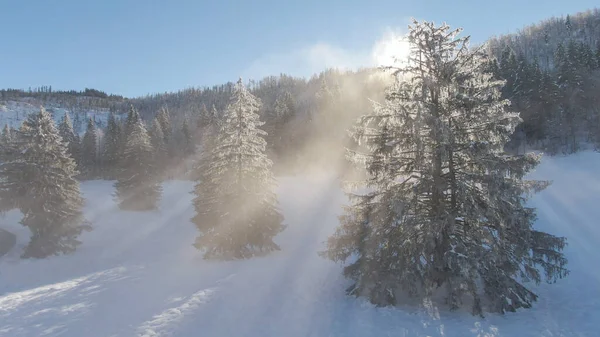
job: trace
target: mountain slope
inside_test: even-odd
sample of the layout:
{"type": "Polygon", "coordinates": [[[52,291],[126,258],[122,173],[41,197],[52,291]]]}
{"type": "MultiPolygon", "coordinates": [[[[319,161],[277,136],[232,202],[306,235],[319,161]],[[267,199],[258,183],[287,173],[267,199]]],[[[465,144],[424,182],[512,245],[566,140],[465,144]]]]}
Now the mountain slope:
{"type": "MultiPolygon", "coordinates": [[[[0,260],[0,336],[329,336],[591,336],[597,332],[595,317],[600,313],[600,271],[593,268],[600,253],[600,228],[595,224],[600,215],[595,197],[600,191],[600,182],[595,178],[600,167],[600,154],[583,152],[569,157],[546,157],[533,175],[537,178],[554,180],[553,184],[531,201],[539,210],[538,226],[554,234],[567,236],[569,244],[565,252],[570,261],[571,275],[557,284],[534,287],[541,297],[533,308],[504,316],[494,315],[481,319],[466,312],[437,312],[436,308],[420,309],[405,305],[398,308],[376,308],[362,300],[345,296],[343,291],[348,282],[341,275],[341,267],[316,255],[337,225],[336,217],[345,201],[336,181],[329,175],[280,179],[279,193],[282,209],[289,227],[275,239],[283,250],[269,256],[245,261],[219,262],[204,261],[192,245],[196,232],[189,220],[192,215],[191,182],[175,181],[166,183],[162,205],[157,212],[119,212],[112,198],[113,187],[109,181],[87,181],[82,187],[87,199],[86,214],[96,228],[82,237],[84,243],[75,254],[38,261],[18,259],[19,247],[0,260]]],[[[27,241],[27,232],[18,225],[19,213],[12,211],[1,220],[2,226],[18,233],[20,247],[27,241]]]]}
{"type": "Polygon", "coordinates": [[[530,62],[536,59],[540,66],[545,69],[552,68],[555,66],[554,58],[557,47],[561,43],[565,45],[571,40],[589,45],[595,48],[600,46],[600,8],[595,8],[586,11],[560,17],[552,17],[535,24],[524,27],[514,34],[509,34],[490,38],[488,42],[493,53],[500,59],[503,50],[507,45],[518,55],[522,53],[530,62]]]}
{"type": "MultiPolygon", "coordinates": [[[[92,118],[98,127],[105,127],[110,113],[108,109],[99,108],[79,109],[75,110],[66,108],[64,105],[38,101],[39,100],[23,98],[24,99],[9,100],[0,102],[0,124],[2,127],[7,124],[14,128],[19,128],[22,123],[30,113],[37,113],[42,105],[50,112],[54,120],[59,123],[63,116],[68,113],[73,123],[74,131],[82,136],[85,132],[88,118],[92,118]]],[[[117,118],[121,118],[120,114],[117,118]]]]}

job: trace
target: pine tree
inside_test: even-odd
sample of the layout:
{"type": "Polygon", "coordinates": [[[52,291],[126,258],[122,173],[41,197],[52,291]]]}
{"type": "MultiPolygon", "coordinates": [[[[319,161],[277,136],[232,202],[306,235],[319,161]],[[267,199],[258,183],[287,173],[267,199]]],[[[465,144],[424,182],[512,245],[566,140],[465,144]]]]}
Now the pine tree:
{"type": "Polygon", "coordinates": [[[135,109],[132,109],[132,119],[135,123],[129,125],[128,128],[131,132],[127,135],[127,139],[121,160],[121,165],[119,174],[117,175],[118,179],[115,185],[117,198],[121,209],[139,211],[157,209],[161,191],[161,187],[158,181],[157,176],[156,167],[153,160],[154,150],[152,146],[150,138],[138,113],[135,109]]]}
{"type": "Polygon", "coordinates": [[[211,153],[216,145],[218,136],[223,125],[224,121],[220,114],[215,105],[213,105],[211,109],[210,116],[209,124],[206,130],[204,131],[202,139],[202,151],[207,154],[211,153]]]}
{"type": "Polygon", "coordinates": [[[295,103],[293,97],[289,91],[286,91],[278,96],[274,104],[274,115],[270,117],[271,130],[268,130],[269,134],[269,140],[274,151],[279,157],[290,151],[291,144],[291,140],[289,136],[289,132],[286,132],[285,127],[289,122],[295,113],[295,103]]]}
{"type": "Polygon", "coordinates": [[[560,65],[558,69],[558,83],[560,87],[561,98],[559,102],[560,116],[560,123],[561,127],[560,132],[561,146],[564,152],[569,153],[573,153],[579,150],[579,143],[577,137],[579,131],[582,127],[581,123],[585,114],[586,113],[581,104],[584,98],[583,85],[583,73],[580,68],[581,61],[577,45],[572,39],[567,46],[564,60],[560,65]]]}
{"type": "Polygon", "coordinates": [[[5,124],[0,139],[0,162],[7,160],[7,158],[10,152],[10,147],[12,143],[12,133],[11,129],[8,124],[5,124]]]}
{"type": "Polygon", "coordinates": [[[594,70],[597,66],[595,56],[590,45],[582,42],[578,45],[579,63],[579,67],[586,68],[589,70],[594,70]]]}
{"type": "Polygon", "coordinates": [[[210,114],[206,107],[207,106],[203,103],[197,111],[195,118],[195,123],[193,123],[193,130],[192,134],[193,134],[194,143],[197,144],[201,143],[203,131],[205,130],[210,122],[209,114],[210,114]]]}
{"type": "Polygon", "coordinates": [[[154,160],[157,170],[162,172],[166,167],[167,160],[168,156],[164,136],[161,125],[157,117],[155,117],[152,124],[151,128],[149,132],[150,137],[152,146],[154,150],[154,160]]]}
{"type": "Polygon", "coordinates": [[[562,42],[559,42],[555,51],[554,56],[554,66],[555,70],[558,70],[566,61],[566,51],[562,42]]]}
{"type": "Polygon", "coordinates": [[[514,89],[515,85],[517,65],[516,58],[513,51],[507,46],[503,51],[500,60],[500,78],[504,79],[507,82],[503,88],[503,97],[509,98],[513,96],[515,90],[514,89]]]}
{"type": "Polygon", "coordinates": [[[203,129],[200,142],[200,153],[191,171],[190,175],[191,179],[196,181],[200,180],[206,183],[208,178],[208,170],[209,166],[212,161],[212,153],[216,144],[218,135],[220,130],[221,122],[218,118],[219,114],[215,106],[213,104],[211,111],[208,115],[207,120],[207,124],[203,129]]]}
{"type": "Polygon", "coordinates": [[[122,160],[128,139],[130,134],[131,134],[135,124],[139,121],[140,117],[139,114],[132,104],[131,106],[130,104],[126,119],[119,124],[119,130],[120,138],[119,136],[118,155],[119,159],[117,164],[116,173],[116,179],[119,179],[118,175],[123,172],[127,169],[127,164],[122,160]]]}
{"type": "Polygon", "coordinates": [[[161,108],[157,116],[158,116],[158,120],[160,123],[162,131],[164,135],[164,141],[166,145],[168,150],[172,150],[172,129],[170,115],[168,110],[167,107],[162,107],[164,108],[161,108]]]}
{"type": "Polygon", "coordinates": [[[222,116],[221,115],[214,104],[213,103],[210,115],[210,117],[211,115],[210,124],[215,126],[218,130],[222,126],[223,120],[222,116]]]}
{"type": "Polygon", "coordinates": [[[600,68],[600,42],[599,42],[596,49],[596,53],[595,54],[597,67],[600,68]]]}
{"type": "Polygon", "coordinates": [[[135,126],[141,118],[140,118],[139,114],[135,108],[131,104],[130,106],[127,117],[125,123],[124,134],[125,132],[125,137],[123,140],[123,145],[127,142],[129,135],[132,133],[135,126]]]}
{"type": "Polygon", "coordinates": [[[194,138],[192,132],[189,127],[188,118],[184,118],[184,119],[181,130],[182,138],[182,152],[184,157],[187,157],[195,153],[195,149],[194,138]]]}
{"type": "Polygon", "coordinates": [[[84,201],[79,190],[79,183],[73,178],[77,174],[75,162],[69,155],[67,147],[60,135],[50,115],[45,109],[41,108],[40,113],[31,115],[23,123],[11,145],[13,156],[0,165],[0,199],[3,210],[18,208],[24,214],[20,223],[30,229],[32,233],[31,239],[22,256],[26,258],[42,258],[53,255],[73,252],[80,243],[77,238],[83,230],[91,229],[83,217],[82,210],[84,201]]]}
{"type": "Polygon", "coordinates": [[[266,143],[263,137],[267,134],[259,128],[263,123],[259,121],[259,101],[249,92],[240,79],[234,87],[215,146],[208,157],[209,162],[202,166],[206,171],[195,174],[202,177],[195,187],[196,197],[193,201],[197,214],[192,220],[202,234],[196,241],[195,246],[205,251],[204,257],[229,259],[246,258],[280,249],[273,241],[273,237],[283,230],[283,218],[277,207],[277,198],[272,190],[275,182],[271,172],[272,163],[266,156],[265,151],[266,143]]]}
{"type": "Polygon", "coordinates": [[[81,143],[81,154],[80,169],[84,177],[89,178],[94,178],[98,171],[98,154],[97,148],[98,144],[97,137],[97,132],[95,124],[92,118],[89,118],[88,121],[87,128],[81,143]]]}
{"type": "Polygon", "coordinates": [[[328,241],[327,250],[321,254],[337,261],[344,261],[353,256],[353,262],[345,268],[344,274],[356,282],[347,292],[359,296],[365,296],[378,305],[395,305],[400,291],[420,299],[430,298],[437,289],[444,291],[450,309],[458,308],[465,297],[470,297],[474,314],[482,314],[485,299],[491,311],[503,312],[530,307],[538,296],[523,285],[523,281],[542,281],[541,268],[549,282],[566,275],[566,261],[561,252],[566,240],[534,229],[535,210],[525,206],[526,194],[544,188],[548,182],[523,180],[524,175],[538,164],[540,156],[529,154],[520,156],[507,154],[502,150],[520,119],[517,113],[507,112],[508,101],[500,99],[503,82],[492,79],[492,75],[484,70],[489,59],[483,49],[469,50],[467,38],[457,38],[459,30],[451,31],[447,24],[437,27],[432,23],[415,23],[409,27],[410,60],[407,66],[395,72],[397,82],[387,92],[385,104],[374,104],[374,112],[362,117],[352,134],[365,150],[349,151],[349,158],[366,169],[367,179],[349,185],[368,187],[364,192],[350,191],[351,204],[340,218],[341,225],[328,241]]]}
{"type": "Polygon", "coordinates": [[[212,118],[210,113],[207,108],[205,104],[202,104],[202,106],[200,110],[199,116],[197,120],[197,127],[200,131],[201,130],[208,126],[211,122],[212,118]]]}
{"type": "Polygon", "coordinates": [[[75,132],[75,133],[79,134],[79,133],[82,129],[84,121],[82,120],[81,115],[79,112],[75,112],[74,115],[73,125],[75,132]]]}
{"type": "Polygon", "coordinates": [[[11,138],[11,132],[12,128],[7,124],[6,123],[2,131],[2,140],[8,142],[11,138]]]}
{"type": "Polygon", "coordinates": [[[104,145],[102,153],[103,168],[107,177],[111,179],[117,178],[115,174],[118,167],[119,161],[121,139],[120,129],[117,123],[115,115],[111,112],[107,121],[107,125],[104,137],[104,145]]]}
{"type": "Polygon", "coordinates": [[[73,127],[69,114],[65,112],[65,114],[61,120],[59,127],[59,133],[64,142],[66,142],[69,155],[77,162],[80,158],[81,154],[81,142],[78,134],[75,133],[73,127]]]}

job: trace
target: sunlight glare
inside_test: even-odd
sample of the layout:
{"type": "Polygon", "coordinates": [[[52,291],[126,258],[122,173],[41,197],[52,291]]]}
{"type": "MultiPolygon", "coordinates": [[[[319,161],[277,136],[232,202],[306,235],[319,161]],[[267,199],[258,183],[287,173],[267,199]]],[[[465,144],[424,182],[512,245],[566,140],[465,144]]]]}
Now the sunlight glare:
{"type": "Polygon", "coordinates": [[[376,66],[400,66],[408,60],[409,53],[410,51],[408,42],[403,35],[395,32],[389,32],[381,39],[377,41],[373,49],[372,56],[374,62],[376,66]]]}

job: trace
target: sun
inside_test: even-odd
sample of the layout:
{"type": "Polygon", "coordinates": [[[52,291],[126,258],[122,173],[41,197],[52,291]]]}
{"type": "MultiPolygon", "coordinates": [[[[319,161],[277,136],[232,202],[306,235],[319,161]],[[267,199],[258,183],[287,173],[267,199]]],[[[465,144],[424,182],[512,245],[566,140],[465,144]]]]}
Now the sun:
{"type": "Polygon", "coordinates": [[[408,61],[408,58],[410,51],[408,42],[404,36],[396,33],[391,32],[375,43],[372,54],[372,58],[375,66],[399,66],[408,61]]]}

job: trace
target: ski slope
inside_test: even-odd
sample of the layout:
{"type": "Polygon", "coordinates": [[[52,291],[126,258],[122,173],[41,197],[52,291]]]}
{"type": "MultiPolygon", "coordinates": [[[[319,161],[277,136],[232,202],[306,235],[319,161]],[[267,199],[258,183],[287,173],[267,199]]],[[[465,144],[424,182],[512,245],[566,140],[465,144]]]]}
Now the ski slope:
{"type": "Polygon", "coordinates": [[[0,336],[71,336],[75,337],[158,336],[246,336],[250,337],[281,336],[488,336],[597,336],[597,319],[600,315],[600,235],[598,197],[600,193],[600,153],[586,152],[567,157],[546,158],[532,176],[555,181],[553,185],[536,196],[532,203],[540,209],[537,226],[555,234],[567,236],[570,244],[566,249],[571,275],[555,284],[534,287],[540,297],[534,308],[504,315],[488,315],[483,319],[466,313],[402,306],[398,308],[375,308],[366,301],[345,296],[344,289],[350,283],[341,276],[342,266],[318,257],[317,253],[337,225],[337,217],[345,200],[332,174],[281,178],[279,188],[280,202],[289,227],[276,238],[283,250],[264,257],[243,261],[221,262],[204,261],[192,245],[197,232],[188,219],[193,216],[191,182],[173,181],[165,183],[162,204],[158,211],[140,213],[119,211],[111,197],[113,189],[110,181],[92,181],[83,183],[82,188],[87,199],[86,213],[96,229],[82,236],[83,244],[75,254],[40,260],[18,260],[19,250],[27,241],[28,232],[17,224],[20,215],[13,211],[0,218],[0,225],[19,234],[18,247],[0,260],[0,336]]]}

